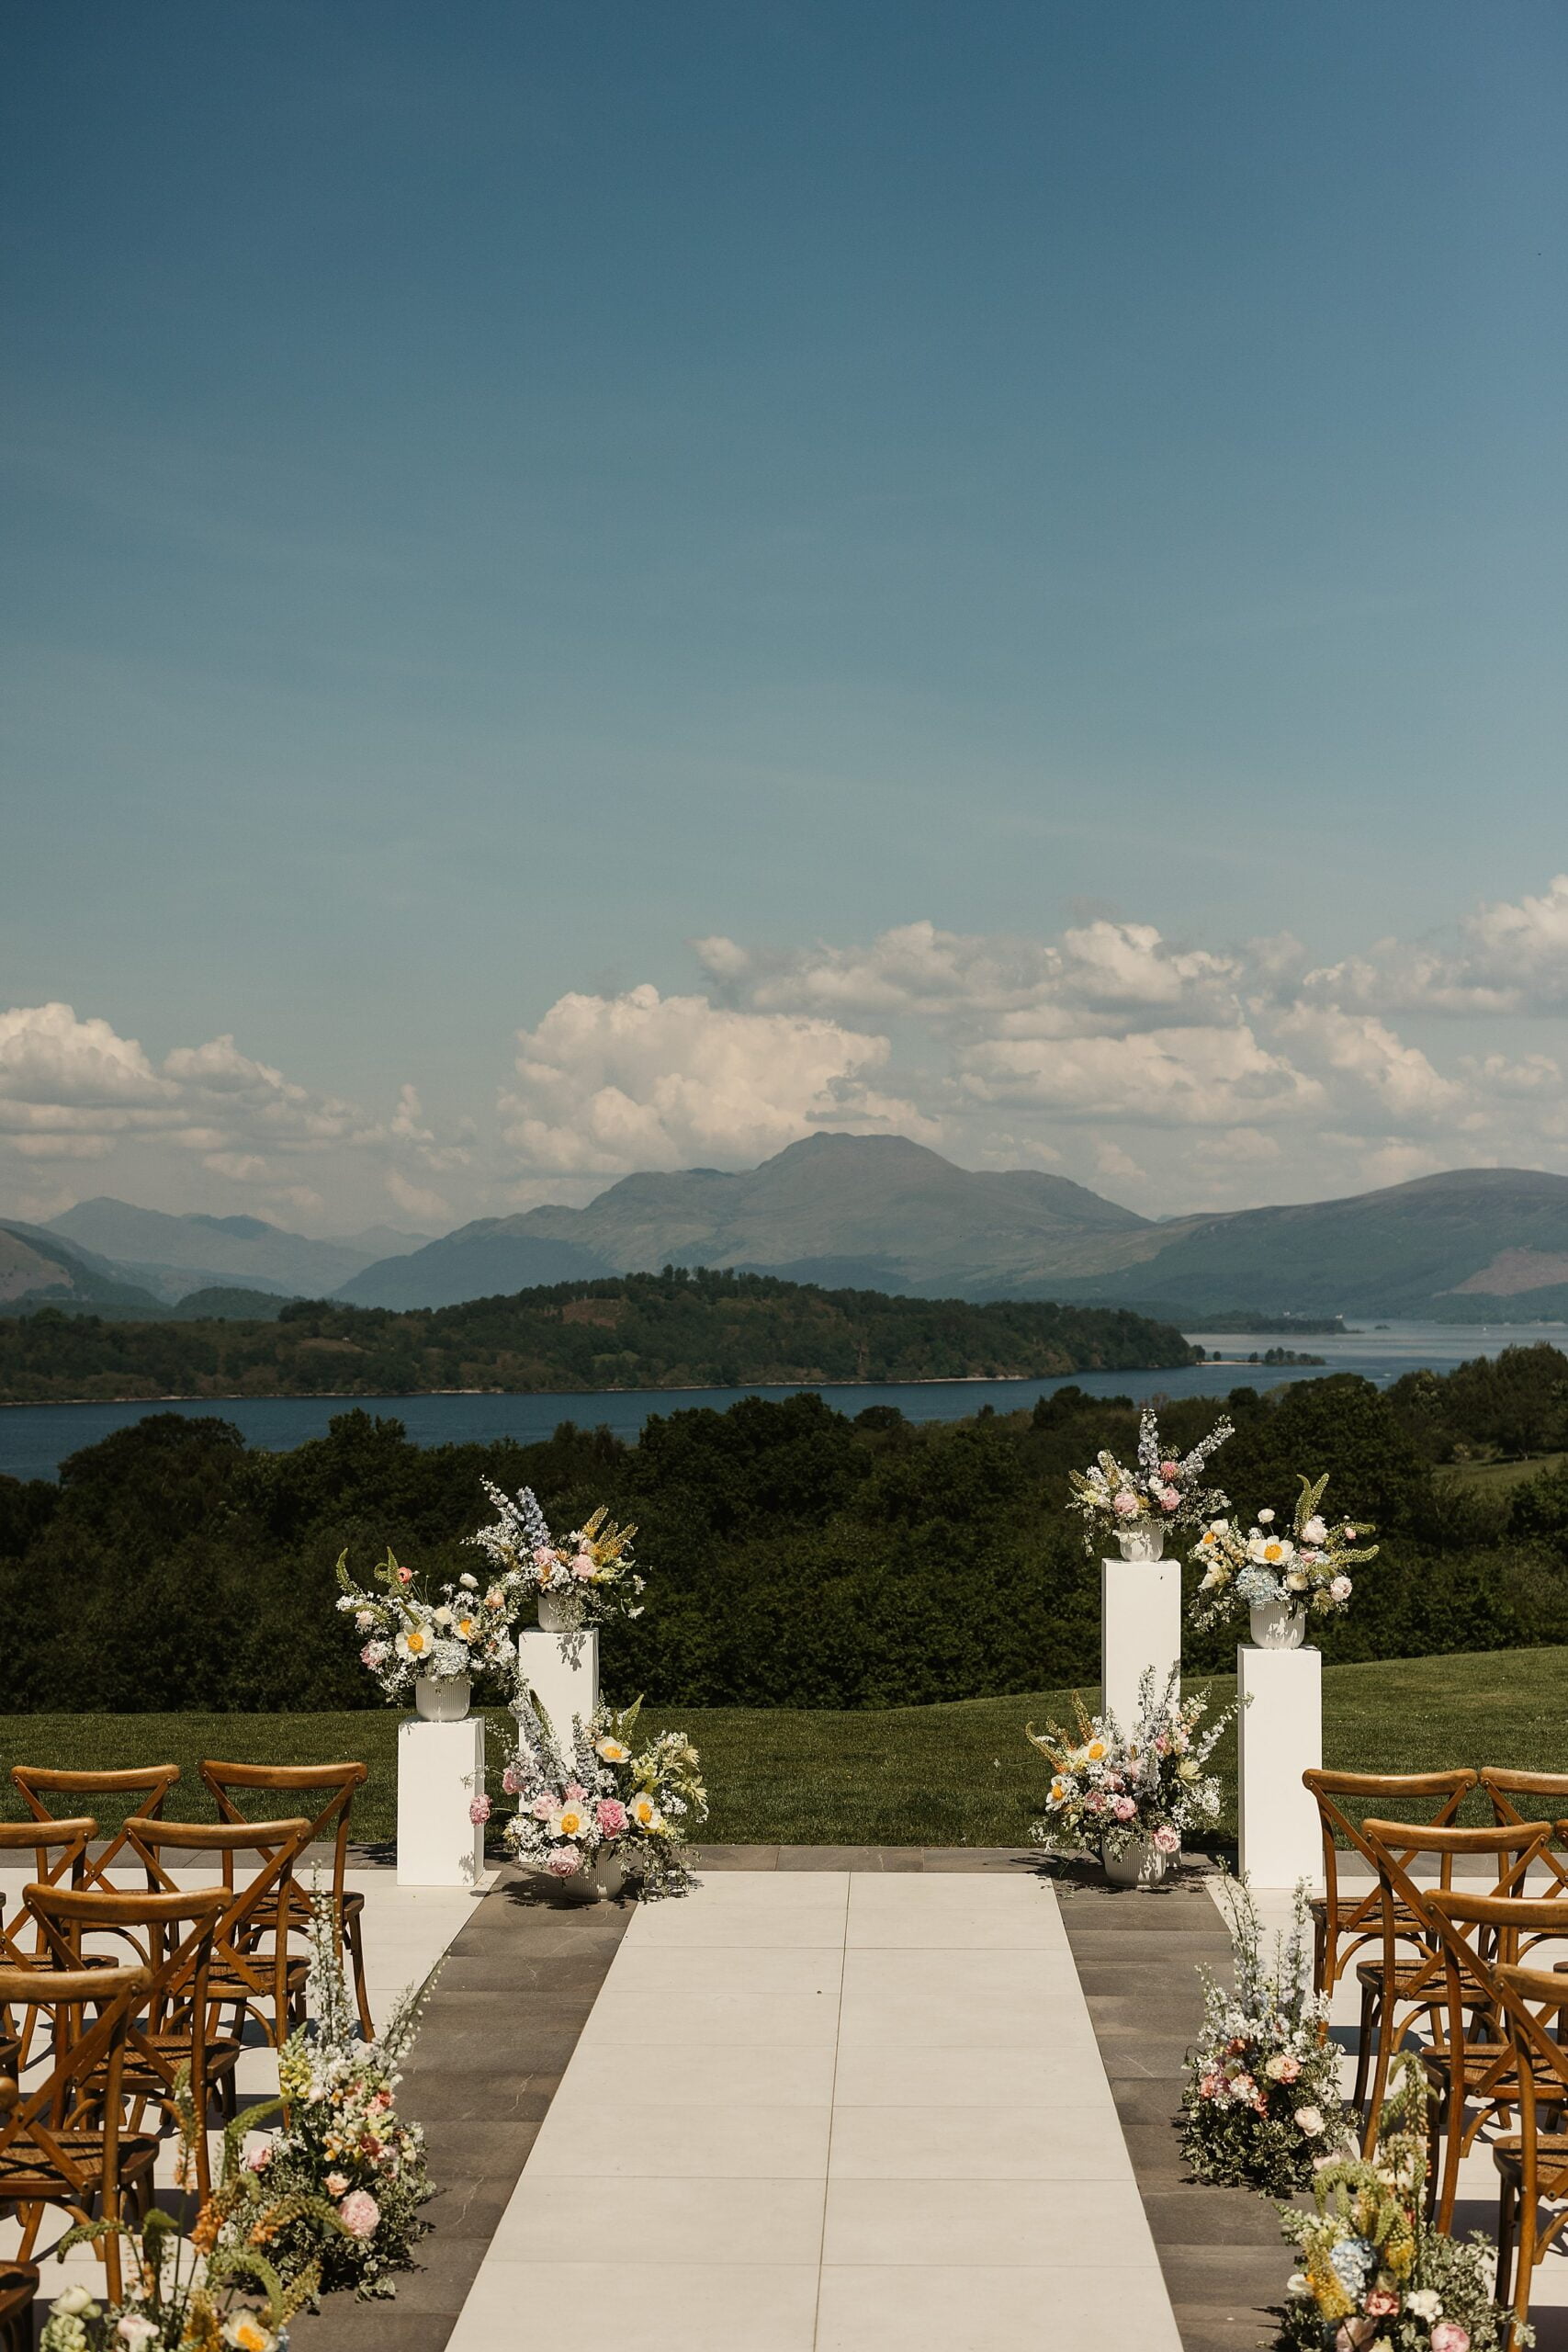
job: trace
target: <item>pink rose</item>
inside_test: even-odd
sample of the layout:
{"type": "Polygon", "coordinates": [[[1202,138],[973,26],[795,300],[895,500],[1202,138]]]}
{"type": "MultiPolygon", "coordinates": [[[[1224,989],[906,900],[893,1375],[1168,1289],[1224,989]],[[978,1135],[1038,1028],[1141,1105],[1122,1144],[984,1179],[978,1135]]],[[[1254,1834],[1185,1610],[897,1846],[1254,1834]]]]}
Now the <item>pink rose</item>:
{"type": "Polygon", "coordinates": [[[508,1765],[503,1770],[502,1783],[503,1792],[510,1795],[518,1795],[524,1783],[521,1772],[515,1765],[508,1765]]]}
{"type": "Polygon", "coordinates": [[[1153,1831],[1153,1842],[1157,1850],[1168,1854],[1178,1851],[1180,1844],[1179,1833],[1173,1827],[1163,1824],[1153,1831]]]}
{"type": "Polygon", "coordinates": [[[364,1645],[360,1653],[361,1662],[368,1668],[375,1669],[384,1662],[387,1653],[385,1645],[372,1641],[364,1645]]]}
{"type": "Polygon", "coordinates": [[[1168,1513],[1179,1508],[1181,1499],[1177,1488],[1167,1487],[1160,1490],[1158,1498],[1162,1509],[1168,1513]]]}
{"type": "Polygon", "coordinates": [[[571,1564],[572,1573],[579,1580],[592,1580],[597,1573],[596,1565],[592,1555],[586,1553],[577,1555],[571,1564]]]}
{"type": "Polygon", "coordinates": [[[482,1794],[473,1799],[468,1810],[470,1822],[477,1826],[481,1825],[490,1819],[491,1808],[491,1800],[487,1794],[482,1794]]]}
{"type": "Polygon", "coordinates": [[[572,1803],[581,1803],[584,1800],[586,1792],[581,1784],[572,1781],[567,1784],[564,1792],[565,1799],[572,1803]]]}
{"type": "Polygon", "coordinates": [[[274,2151],[269,2143],[252,2153],[245,2160],[247,2168],[257,2175],[265,2170],[272,2161],[274,2151]]]}
{"type": "Polygon", "coordinates": [[[1276,2079],[1286,2084],[1292,2083],[1298,2079],[1301,2071],[1300,2061],[1292,2054],[1283,2053],[1275,2061],[1271,2070],[1276,2079]]]}
{"type": "Polygon", "coordinates": [[[1179,1475],[1179,1464],[1173,1460],[1165,1460],[1159,1465],[1159,1474],[1163,1482],[1168,1486],[1174,1483],[1179,1475]]]}
{"type": "Polygon", "coordinates": [[[1201,2077],[1198,2086],[1201,2098],[1213,2099],[1219,2096],[1223,2088],[1222,2077],[1212,2073],[1201,2077]]]}
{"type": "Polygon", "coordinates": [[[414,1573],[411,1567],[400,1566],[397,1572],[400,1583],[406,1586],[412,1581],[414,1573]]]}
{"type": "Polygon", "coordinates": [[[380,2211],[375,2199],[367,2190],[355,2190],[344,2199],[338,2210],[344,2227],[357,2239],[366,2240],[374,2234],[380,2219],[380,2211]]]}
{"type": "Polygon", "coordinates": [[[557,1564],[556,1555],[549,1546],[540,1545],[535,1548],[533,1555],[535,1565],[547,1575],[552,1571],[557,1564]]]}
{"type": "Polygon", "coordinates": [[[1431,2352],[1470,2352],[1471,2337],[1468,2330],[1457,2322],[1443,2320],[1434,2327],[1431,2336],[1431,2352]]]}
{"type": "Polygon", "coordinates": [[[599,1827],[605,1838],[618,1837],[625,1828],[627,1817],[624,1804],[619,1800],[604,1799],[596,1803],[595,1811],[599,1827]]]}
{"type": "Polygon", "coordinates": [[[1249,2103],[1256,2097],[1257,2086],[1250,2075],[1243,2072],[1233,2077],[1231,2083],[1231,2091],[1234,2098],[1249,2103]]]}
{"type": "Polygon", "coordinates": [[[555,1849],[549,1856],[547,1868],[551,1874],[564,1877],[575,1874],[581,1868],[581,1856],[575,1845],[566,1844],[555,1849]]]}
{"type": "Polygon", "coordinates": [[[1125,1822],[1134,1817],[1137,1810],[1135,1800],[1126,1794],[1116,1796],[1111,1802],[1111,1810],[1118,1822],[1125,1822]]]}
{"type": "Polygon", "coordinates": [[[1139,1507],[1136,1497],[1125,1488],[1117,1491],[1112,1501],[1112,1510],[1118,1515],[1125,1517],[1136,1515],[1139,1507]]]}
{"type": "Polygon", "coordinates": [[[1389,2290],[1374,2289],[1365,2296],[1363,2307],[1366,2315],[1378,2318],[1396,2315],[1401,2309],[1401,2300],[1397,2292],[1389,2290]]]}
{"type": "Polygon", "coordinates": [[[555,1808],[552,1799],[547,1794],[542,1794],[534,1801],[530,1809],[535,1818],[541,1820],[547,1820],[555,1808]]]}
{"type": "Polygon", "coordinates": [[[328,2196],[333,2199],[341,2198],[346,2193],[350,2186],[347,2177],[337,2171],[333,2171],[327,2175],[324,2184],[328,2196]]]}

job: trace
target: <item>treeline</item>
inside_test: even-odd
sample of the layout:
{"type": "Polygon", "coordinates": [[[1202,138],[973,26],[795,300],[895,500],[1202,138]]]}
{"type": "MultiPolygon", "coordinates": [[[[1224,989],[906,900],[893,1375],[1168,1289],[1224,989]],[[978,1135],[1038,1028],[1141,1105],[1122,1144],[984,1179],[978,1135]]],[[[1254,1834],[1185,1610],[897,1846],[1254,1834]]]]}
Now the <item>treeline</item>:
{"type": "MultiPolygon", "coordinates": [[[[283,1453],[253,1453],[223,1419],[156,1414],[69,1459],[57,1483],[0,1479],[0,1580],[10,1711],[313,1710],[378,1703],[334,1606],[332,1564],[343,1547],[364,1571],[391,1540],[401,1557],[445,1574],[474,1563],[459,1540],[487,1515],[479,1478],[536,1487],[560,1532],[602,1500],[640,1524],[647,1613],[604,1635],[607,1690],[672,1704],[875,1708],[1095,1681],[1099,1671],[1099,1569],[1066,1510],[1067,1473],[1106,1444],[1125,1454],[1135,1442],[1136,1408],[1065,1386],[1024,1413],[913,1426],[886,1406],[845,1418],[811,1395],[654,1417],[637,1444],[565,1423],[547,1443],[414,1447],[397,1421],[345,1411],[325,1437],[283,1453]]],[[[1487,1373],[1469,1365],[1429,1386],[1422,1374],[1385,1394],[1348,1374],[1227,1399],[1238,1430],[1215,1464],[1241,1512],[1292,1506],[1298,1472],[1330,1471],[1329,1508],[1377,1524],[1382,1556],[1360,1573],[1355,1608],[1321,1635],[1327,1655],[1343,1659],[1568,1642],[1568,1476],[1550,1470],[1506,1492],[1441,1467],[1443,1446],[1488,1450],[1531,1395],[1543,1408],[1568,1377],[1568,1359],[1533,1348],[1487,1373]]],[[[1162,1408],[1163,1431],[1179,1448],[1195,1442],[1224,1399],[1174,1401],[1162,1408]]],[[[1189,1664],[1215,1668],[1234,1655],[1234,1631],[1192,1641],[1189,1664]]]]}
{"type": "Polygon", "coordinates": [[[273,1319],[138,1323],[46,1310],[0,1321],[0,1402],[326,1395],[382,1396],[458,1390],[539,1391],[1058,1375],[1077,1371],[1177,1367],[1195,1361],[1194,1351],[1176,1329],[1127,1312],[1032,1302],[978,1304],[795,1284],[771,1276],[668,1268],[662,1272],[538,1288],[432,1310],[399,1311],[308,1302],[290,1303],[273,1319]]]}

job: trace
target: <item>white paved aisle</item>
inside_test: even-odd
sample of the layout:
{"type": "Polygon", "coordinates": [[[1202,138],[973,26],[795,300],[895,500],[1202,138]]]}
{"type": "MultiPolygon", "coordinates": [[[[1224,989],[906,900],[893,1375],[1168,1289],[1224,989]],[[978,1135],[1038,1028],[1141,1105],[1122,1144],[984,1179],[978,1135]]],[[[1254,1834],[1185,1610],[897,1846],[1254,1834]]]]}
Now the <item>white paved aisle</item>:
{"type": "Polygon", "coordinates": [[[785,1872],[712,1872],[689,1898],[638,1907],[460,2316],[449,2352],[538,2352],[585,2332],[635,2352],[1015,2352],[1019,2343],[1088,2341],[1100,2352],[1178,2352],[1178,2333],[1052,1889],[1038,1880],[976,1874],[785,1872]]]}

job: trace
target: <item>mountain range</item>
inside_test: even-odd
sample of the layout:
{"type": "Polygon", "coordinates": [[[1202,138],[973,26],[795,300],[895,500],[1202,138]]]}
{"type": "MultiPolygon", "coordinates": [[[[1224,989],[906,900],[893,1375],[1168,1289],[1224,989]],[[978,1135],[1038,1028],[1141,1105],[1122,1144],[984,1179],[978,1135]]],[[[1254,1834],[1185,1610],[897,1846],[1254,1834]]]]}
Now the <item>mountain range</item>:
{"type": "Polygon", "coordinates": [[[0,1221],[0,1312],[52,1303],[113,1314],[191,1312],[192,1294],[214,1288],[334,1297],[354,1305],[407,1310],[674,1265],[762,1271],[797,1283],[971,1300],[1044,1298],[1137,1308],[1195,1329],[1220,1314],[1399,1316],[1456,1321],[1531,1321],[1568,1317],[1568,1178],[1528,1170],[1478,1169],[1435,1175],[1341,1200],[1150,1220],[1066,1179],[1038,1171],[970,1172],[906,1138],[824,1135],[795,1143],[752,1170],[631,1174],[581,1209],[549,1207],[476,1221],[433,1240],[381,1227],[336,1240],[310,1240],[249,1217],[171,1216],[106,1199],[84,1203],[43,1227],[0,1221]]]}

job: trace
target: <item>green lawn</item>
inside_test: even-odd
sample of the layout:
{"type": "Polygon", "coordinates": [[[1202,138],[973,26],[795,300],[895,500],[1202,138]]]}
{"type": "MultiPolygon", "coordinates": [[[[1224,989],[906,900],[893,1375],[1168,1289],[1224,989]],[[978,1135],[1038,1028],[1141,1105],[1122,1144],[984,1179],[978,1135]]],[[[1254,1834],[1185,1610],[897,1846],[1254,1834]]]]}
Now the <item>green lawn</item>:
{"type": "MultiPolygon", "coordinates": [[[[810,1713],[782,1710],[644,1710],[648,1728],[682,1724],[701,1747],[713,1804],[708,1838],[722,1842],[947,1845],[1021,1845],[1045,1783],[1043,1765],[1022,1737],[1022,1724],[1065,1712],[1069,1694],[1055,1692],[878,1712],[810,1713]]],[[[1568,1771],[1568,1649],[1544,1648],[1327,1668],[1325,1676],[1325,1762],[1338,1769],[1394,1771],[1488,1762],[1568,1771]]],[[[175,1759],[186,1773],[171,1815],[210,1819],[196,1770],[202,1755],[253,1761],[363,1758],[372,1776],[355,1817],[358,1835],[389,1838],[394,1826],[396,1714],[389,1711],[311,1715],[0,1716],[0,1762],[89,1768],[175,1759]]],[[[491,1713],[491,1786],[496,1796],[510,1717],[491,1713]]],[[[1235,1733],[1219,1753],[1229,1798],[1234,1792],[1235,1733]]],[[[1214,1679],[1217,1703],[1234,1695],[1230,1678],[1214,1679]]],[[[5,1810],[16,1818],[23,1810],[6,1782],[5,1810]]]]}
{"type": "Polygon", "coordinates": [[[1445,1464],[1439,1468],[1438,1476],[1495,1492],[1505,1492],[1523,1483],[1562,1469],[1568,1456],[1560,1453],[1540,1456],[1499,1461],[1445,1464]]]}

